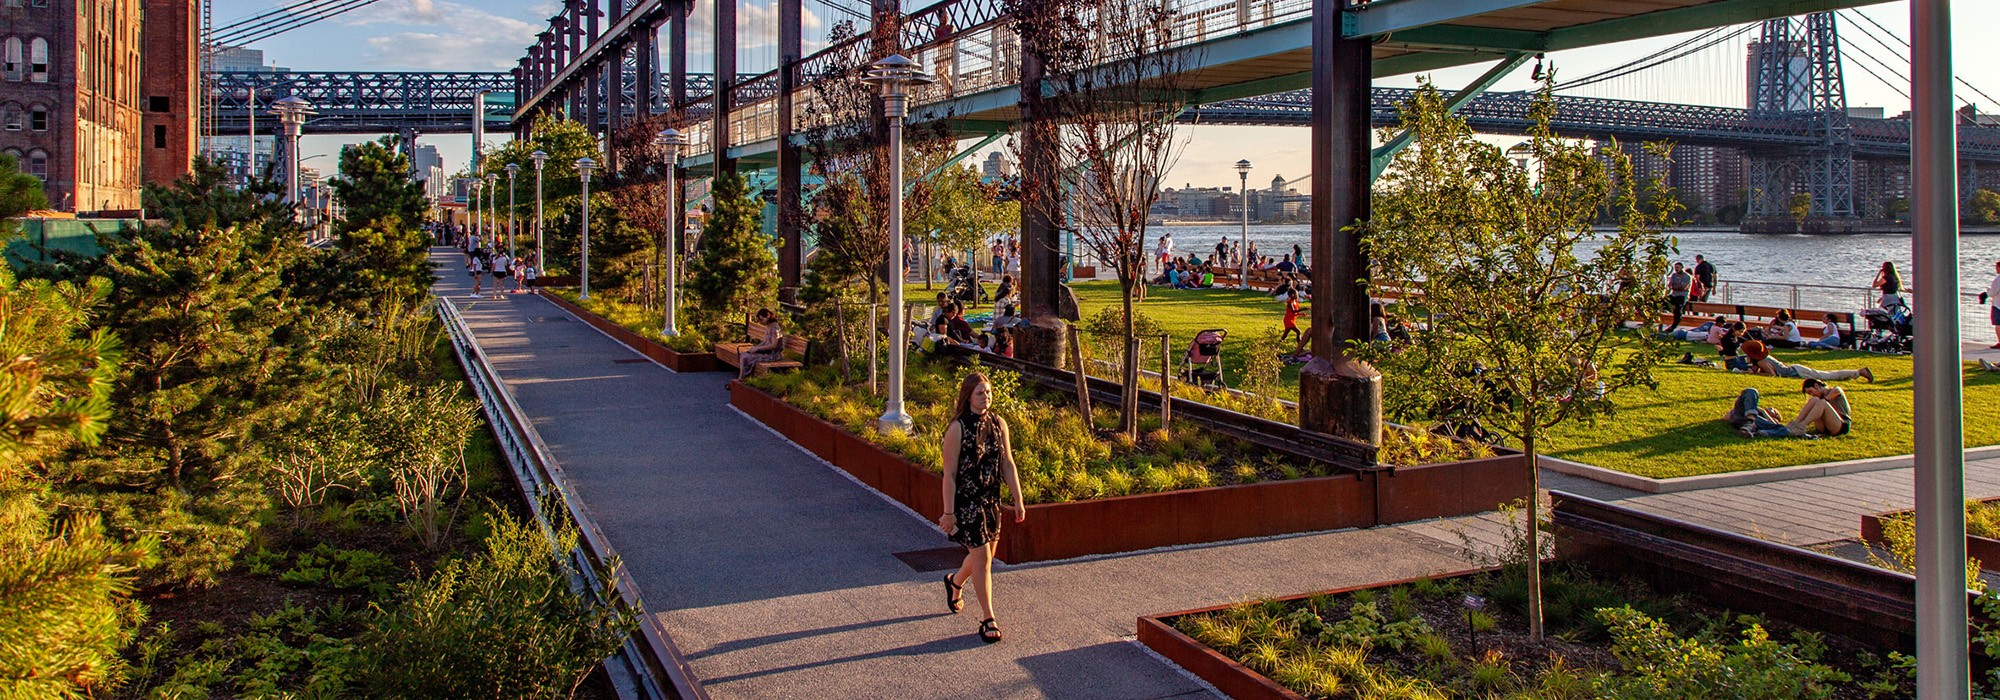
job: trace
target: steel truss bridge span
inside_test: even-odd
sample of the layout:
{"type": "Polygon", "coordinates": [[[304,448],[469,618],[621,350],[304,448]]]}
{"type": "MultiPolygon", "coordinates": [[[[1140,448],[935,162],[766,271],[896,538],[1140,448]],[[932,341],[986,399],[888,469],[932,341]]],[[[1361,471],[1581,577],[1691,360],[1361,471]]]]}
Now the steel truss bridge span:
{"type": "MultiPolygon", "coordinates": [[[[493,92],[486,107],[487,130],[504,133],[512,114],[512,76],[507,73],[470,73],[216,72],[219,133],[246,133],[252,93],[261,118],[274,101],[295,94],[314,103],[318,111],[306,128],[313,134],[397,133],[411,128],[426,134],[471,133],[475,98],[480,91],[493,92]]],[[[1817,139],[1805,118],[1759,117],[1747,109],[1565,96],[1557,95],[1554,127],[1564,135],[1750,149],[1810,145],[1817,139]]],[[[1308,126],[1311,120],[1310,91],[1301,90],[1203,105],[1188,111],[1181,119],[1200,124],[1263,126],[1308,126]]],[[[1478,132],[1516,135],[1526,132],[1532,93],[1482,93],[1458,111],[1478,132]]],[[[1884,159],[1908,157],[1909,125],[1902,119],[1853,119],[1857,156],[1884,159]]],[[[1969,127],[1961,130],[1961,158],[2000,162],[2000,129],[1969,127]]],[[[1376,127],[1397,124],[1399,106],[1414,97],[1414,89],[1374,88],[1370,119],[1376,127]]],[[[688,75],[692,90],[712,89],[711,75],[688,75]]],[[[259,133],[275,133],[276,119],[258,119],[259,133]]]]}

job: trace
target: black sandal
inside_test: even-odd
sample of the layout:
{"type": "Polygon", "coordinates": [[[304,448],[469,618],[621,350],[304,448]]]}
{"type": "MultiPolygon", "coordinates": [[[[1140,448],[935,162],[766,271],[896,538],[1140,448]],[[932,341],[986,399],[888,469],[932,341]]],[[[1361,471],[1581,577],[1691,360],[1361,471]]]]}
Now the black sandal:
{"type": "Polygon", "coordinates": [[[963,585],[953,583],[953,577],[950,573],[944,579],[947,595],[947,607],[953,614],[961,611],[963,607],[962,594],[963,585]]]}
{"type": "Polygon", "coordinates": [[[983,642],[989,644],[996,643],[1002,640],[1002,634],[994,619],[988,618],[980,623],[979,635],[983,642]]]}

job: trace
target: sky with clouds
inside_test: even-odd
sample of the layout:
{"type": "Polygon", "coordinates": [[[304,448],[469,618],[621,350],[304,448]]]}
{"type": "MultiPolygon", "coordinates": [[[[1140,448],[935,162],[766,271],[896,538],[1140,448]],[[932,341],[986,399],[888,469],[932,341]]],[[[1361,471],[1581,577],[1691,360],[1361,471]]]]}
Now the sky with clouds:
{"type": "MultiPolygon", "coordinates": [[[[251,45],[266,52],[269,63],[302,70],[450,71],[510,69],[560,6],[558,0],[380,0],[370,6],[251,45]]],[[[1308,131],[1304,128],[1198,126],[1190,129],[1190,144],[1168,183],[1214,186],[1235,185],[1234,162],[1247,158],[1257,165],[1253,179],[1267,182],[1273,174],[1293,178],[1307,172],[1308,131]]],[[[1748,34],[1671,70],[1650,72],[1647,78],[1616,82],[1599,96],[1715,104],[1728,103],[1742,92],[1742,54],[1730,51],[1747,41],[1748,34]]],[[[1841,34],[1846,41],[1849,104],[1880,107],[1891,115],[1907,110],[1908,101],[1889,84],[1907,79],[1906,54],[1895,55],[1896,37],[1883,37],[1884,46],[1848,27],[1861,24],[1844,19],[1841,34]]],[[[1977,29],[2000,26],[2000,1],[1955,4],[1955,55],[1959,76],[1988,94],[2000,96],[2000,45],[1978,41],[1977,29]]],[[[1583,76],[1645,56],[1685,39],[1686,35],[1551,54],[1549,63],[1563,76],[1583,76]]],[[[769,0],[743,0],[739,13],[742,70],[767,71],[775,61],[775,4],[769,0]]],[[[217,27],[287,4],[273,0],[213,0],[217,27]]],[[[840,15],[824,2],[807,1],[806,50],[819,46],[840,15]]],[[[1860,10],[1895,35],[1908,36],[1908,3],[1899,0],[1860,10]]],[[[690,31],[690,70],[706,70],[708,2],[700,0],[690,31]]],[[[471,137],[441,135],[430,139],[452,164],[469,158],[471,137]]],[[[1429,76],[1446,89],[1472,80],[1484,67],[1463,67],[1429,76]]],[[[349,139],[307,137],[306,153],[331,153],[349,139]]],[[[1525,68],[1497,84],[1496,90],[1526,89],[1532,86],[1525,68]]],[[[1964,96],[1988,111],[2000,112],[2000,103],[1967,91],[1964,96]]],[[[1406,86],[1413,76],[1378,80],[1378,85],[1406,86]]]]}

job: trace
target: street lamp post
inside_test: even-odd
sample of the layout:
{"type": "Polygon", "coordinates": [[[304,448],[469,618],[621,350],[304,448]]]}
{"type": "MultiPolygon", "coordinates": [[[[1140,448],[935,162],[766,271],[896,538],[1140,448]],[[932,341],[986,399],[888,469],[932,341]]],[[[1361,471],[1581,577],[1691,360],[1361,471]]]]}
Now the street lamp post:
{"type": "Polygon", "coordinates": [[[665,169],[666,187],[669,202],[666,213],[664,251],[661,278],[663,316],[662,337],[672,337],[678,335],[676,318],[677,306],[677,276],[678,252],[677,241],[680,234],[679,213],[676,196],[678,160],[682,148],[688,141],[677,129],[668,128],[659,133],[655,141],[663,150],[665,169]]]}
{"type": "Polygon", "coordinates": [[[541,272],[540,268],[545,265],[545,260],[543,248],[543,175],[544,167],[549,157],[545,151],[537,150],[530,155],[536,172],[536,216],[535,241],[536,245],[535,264],[538,268],[537,273],[541,272]]]}
{"type": "Polygon", "coordinates": [[[515,182],[520,166],[510,162],[505,168],[509,184],[508,237],[509,244],[508,249],[509,258],[518,257],[515,234],[516,224],[515,182]]]}
{"type": "Polygon", "coordinates": [[[1248,250],[1249,252],[1248,230],[1250,201],[1248,195],[1247,178],[1252,166],[1249,160],[1245,159],[1237,162],[1235,166],[1240,175],[1241,183],[1240,197],[1242,213],[1240,238],[1239,242],[1240,274],[1241,289],[1250,289],[1248,250]]]}
{"type": "Polygon", "coordinates": [[[589,263],[588,259],[590,235],[590,196],[589,187],[592,173],[597,163],[589,157],[583,157],[574,162],[580,179],[582,199],[581,206],[580,269],[580,288],[579,299],[589,300],[589,263]]]}
{"type": "Polygon", "coordinates": [[[907,89],[912,85],[923,85],[934,81],[921,64],[901,55],[892,55],[873,64],[863,80],[876,84],[880,90],[889,131],[888,231],[887,266],[890,276],[888,326],[891,332],[888,361],[889,379],[885,410],[878,420],[878,430],[886,433],[892,430],[909,431],[913,422],[904,409],[904,383],[907,324],[905,318],[901,253],[904,239],[903,220],[903,148],[904,118],[907,112],[907,89]]]}
{"type": "Polygon", "coordinates": [[[498,201],[497,182],[499,176],[495,173],[488,173],[484,178],[487,185],[486,209],[490,228],[494,230],[492,244],[495,249],[501,248],[498,244],[499,240],[498,209],[497,205],[498,201]]]}
{"type": "Polygon", "coordinates": [[[287,141],[286,168],[286,202],[292,209],[296,221],[300,190],[299,160],[298,151],[303,126],[307,117],[315,113],[313,104],[293,94],[274,102],[272,110],[278,117],[284,129],[287,141]]]}

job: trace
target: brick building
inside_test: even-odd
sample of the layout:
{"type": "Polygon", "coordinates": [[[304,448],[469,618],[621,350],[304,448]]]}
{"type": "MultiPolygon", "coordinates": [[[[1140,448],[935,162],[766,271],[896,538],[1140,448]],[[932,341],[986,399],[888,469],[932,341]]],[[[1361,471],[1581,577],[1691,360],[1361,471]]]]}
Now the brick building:
{"type": "Polygon", "coordinates": [[[18,158],[25,172],[43,178],[50,206],[72,212],[139,210],[141,187],[147,176],[149,155],[159,162],[158,176],[168,178],[185,170],[196,136],[192,107],[195,85],[192,0],[0,0],[0,151],[18,158]],[[152,81],[141,80],[148,68],[159,72],[152,81]],[[141,30],[143,24],[161,34],[154,37],[141,30]]]}

